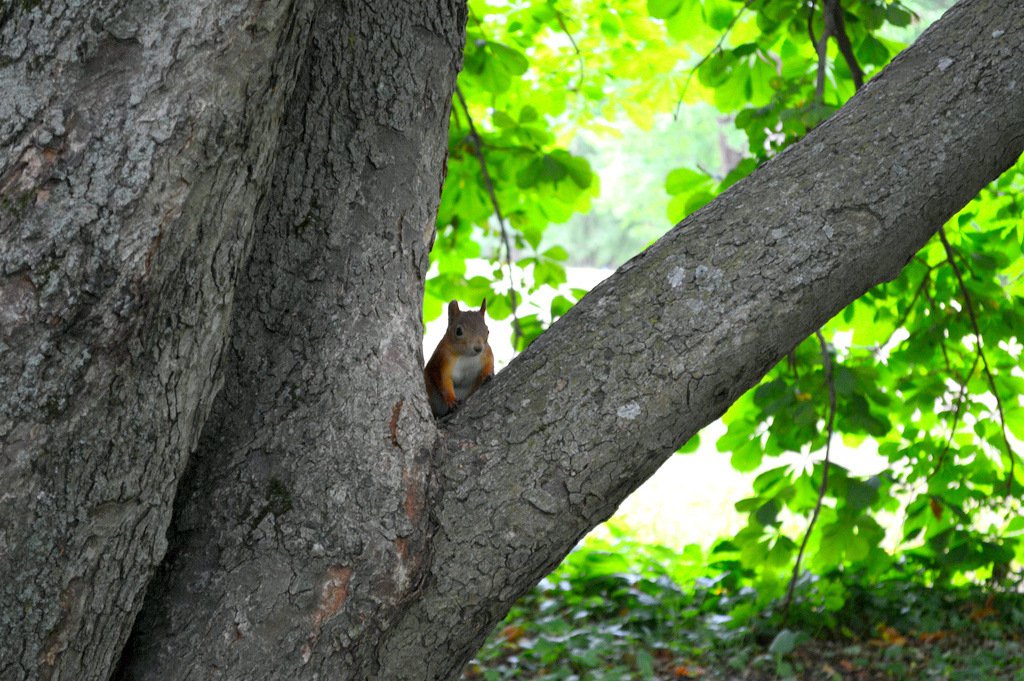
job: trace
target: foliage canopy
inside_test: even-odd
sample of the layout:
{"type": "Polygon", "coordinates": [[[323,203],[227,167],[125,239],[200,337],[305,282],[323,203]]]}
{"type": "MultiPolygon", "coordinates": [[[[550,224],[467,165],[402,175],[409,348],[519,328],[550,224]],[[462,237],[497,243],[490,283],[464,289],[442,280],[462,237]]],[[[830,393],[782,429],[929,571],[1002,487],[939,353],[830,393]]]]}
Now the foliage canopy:
{"type": "MultiPolygon", "coordinates": [[[[842,609],[856,583],[900,573],[946,586],[987,580],[1008,587],[1024,558],[1024,522],[1020,503],[1024,472],[1018,444],[1024,437],[1022,346],[1018,330],[1024,328],[1024,225],[1021,221],[1024,163],[1018,163],[951,219],[893,280],[866,293],[798,347],[728,411],[718,447],[739,471],[760,470],[751,496],[736,505],[748,518],[746,527],[700,556],[700,578],[727,573],[757,587],[760,608],[786,601],[791,574],[799,601],[831,612],[842,609]],[[876,449],[887,465],[874,475],[860,477],[825,457],[832,439],[876,449]],[[879,518],[888,513],[899,532],[887,534],[879,518]]],[[[584,292],[560,290],[547,310],[525,309],[523,300],[542,287],[562,287],[570,248],[551,243],[549,226],[590,210],[602,187],[578,140],[584,135],[619,135],[624,120],[645,130],[688,107],[709,105],[740,132],[745,146],[734,159],[707,159],[697,167],[677,166],[664,176],[668,226],[695,211],[830,116],[949,3],[888,0],[542,0],[510,2],[471,1],[465,60],[451,114],[448,173],[438,216],[438,234],[425,301],[425,317],[434,319],[451,297],[475,304],[486,295],[495,318],[517,317],[517,347],[524,347],[584,292]],[[482,257],[491,263],[490,276],[467,276],[466,260],[482,257]]]]}

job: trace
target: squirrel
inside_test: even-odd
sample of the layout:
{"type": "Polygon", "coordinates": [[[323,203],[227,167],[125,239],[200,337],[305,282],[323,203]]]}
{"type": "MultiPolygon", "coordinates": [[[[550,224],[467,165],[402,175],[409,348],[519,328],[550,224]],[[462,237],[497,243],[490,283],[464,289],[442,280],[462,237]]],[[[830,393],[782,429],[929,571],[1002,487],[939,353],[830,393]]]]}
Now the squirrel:
{"type": "Polygon", "coordinates": [[[493,376],[494,360],[492,351],[487,341],[489,333],[485,320],[486,298],[478,311],[460,309],[457,301],[451,301],[448,306],[448,324],[447,331],[424,368],[424,380],[428,399],[434,418],[440,418],[450,413],[493,376]]]}

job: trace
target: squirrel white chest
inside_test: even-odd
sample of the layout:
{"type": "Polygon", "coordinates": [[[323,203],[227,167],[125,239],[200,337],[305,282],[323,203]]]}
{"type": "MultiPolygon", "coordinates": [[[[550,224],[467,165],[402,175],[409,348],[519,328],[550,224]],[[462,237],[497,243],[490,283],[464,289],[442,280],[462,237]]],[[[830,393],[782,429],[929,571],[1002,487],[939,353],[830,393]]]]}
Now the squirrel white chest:
{"type": "Polygon", "coordinates": [[[460,356],[455,363],[452,373],[452,379],[456,397],[460,401],[468,397],[470,389],[482,370],[483,362],[483,355],[479,354],[474,356],[460,356]]]}

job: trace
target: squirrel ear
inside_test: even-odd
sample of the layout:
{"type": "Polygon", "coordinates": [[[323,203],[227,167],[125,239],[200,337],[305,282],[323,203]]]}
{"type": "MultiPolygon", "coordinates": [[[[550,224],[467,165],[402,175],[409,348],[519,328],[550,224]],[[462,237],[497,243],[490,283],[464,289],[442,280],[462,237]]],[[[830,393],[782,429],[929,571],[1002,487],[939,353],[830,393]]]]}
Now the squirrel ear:
{"type": "Polygon", "coordinates": [[[457,300],[452,300],[448,306],[448,311],[449,317],[453,317],[461,313],[457,300]]]}
{"type": "Polygon", "coordinates": [[[486,298],[484,298],[481,305],[480,310],[479,310],[481,314],[486,312],[487,301],[486,298]]]}

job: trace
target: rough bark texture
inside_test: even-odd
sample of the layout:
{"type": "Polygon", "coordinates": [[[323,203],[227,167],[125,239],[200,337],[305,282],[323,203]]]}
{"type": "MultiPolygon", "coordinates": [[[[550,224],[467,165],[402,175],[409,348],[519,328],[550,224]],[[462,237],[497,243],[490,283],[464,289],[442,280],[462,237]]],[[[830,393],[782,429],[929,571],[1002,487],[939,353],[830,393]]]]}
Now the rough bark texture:
{"type": "Polygon", "coordinates": [[[942,221],[1019,156],[1024,142],[1024,15],[1011,0],[965,0],[814,134],[688,220],[590,295],[448,421],[435,428],[421,390],[420,297],[441,178],[449,102],[462,47],[464,3],[321,2],[298,0],[171,3],[65,1],[0,9],[0,567],[0,679],[107,679],[142,608],[117,674],[123,679],[441,679],[453,676],[506,609],[690,435],[715,417],[792,346],[870,286],[893,276],[942,221]]]}
{"type": "Polygon", "coordinates": [[[464,14],[458,2],[428,4],[379,1],[324,4],[316,10],[281,137],[279,159],[258,220],[252,256],[238,286],[225,381],[179,493],[168,558],[153,584],[122,669],[123,678],[162,681],[203,678],[266,679],[333,677],[379,678],[376,645],[418,584],[428,552],[427,481],[436,432],[422,396],[421,318],[422,290],[443,173],[452,87],[461,61],[464,14]]]}
{"type": "Polygon", "coordinates": [[[163,2],[6,3],[0,17],[0,398],[0,679],[105,679],[121,651],[152,570],[162,557],[175,486],[212,403],[234,295],[234,276],[246,256],[254,210],[263,194],[279,118],[293,80],[280,46],[295,41],[295,9],[290,2],[164,3],[163,2]]]}

